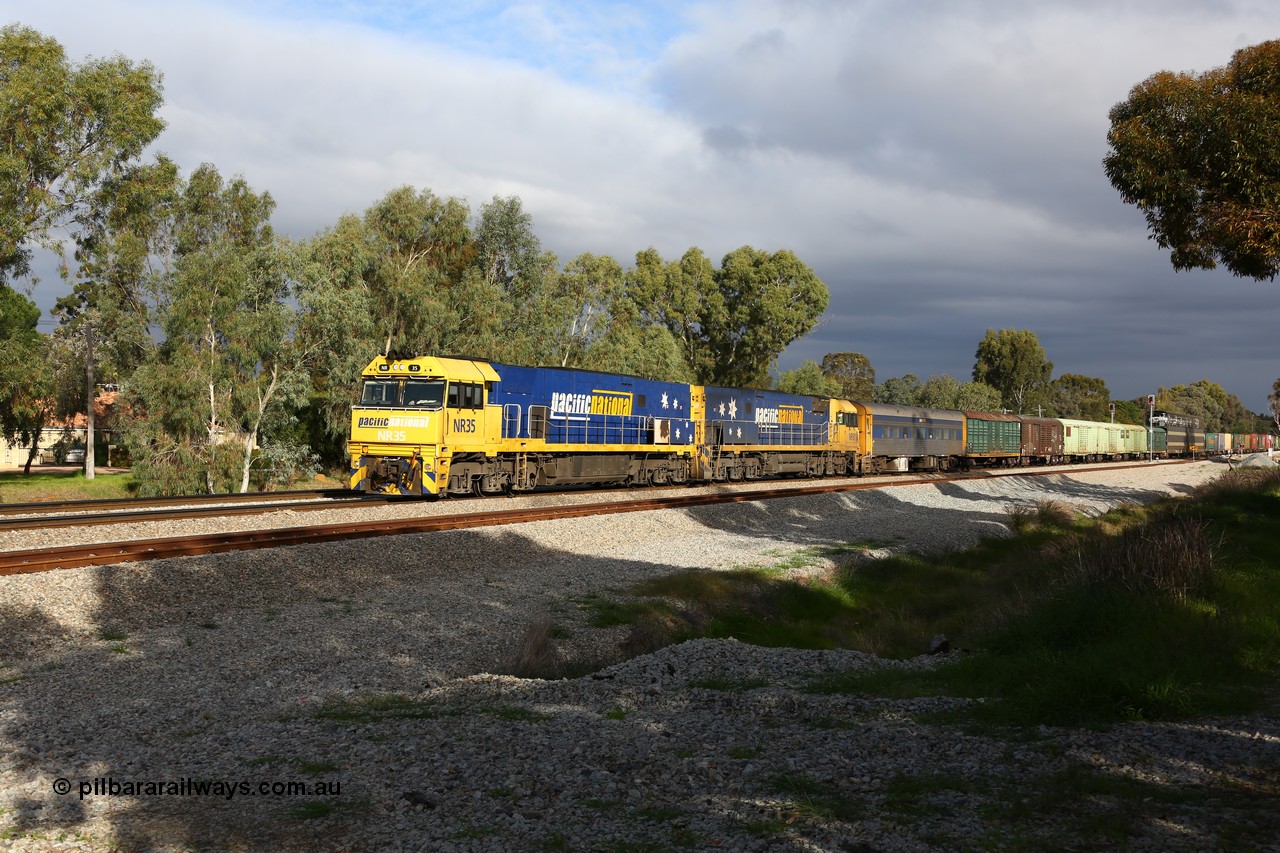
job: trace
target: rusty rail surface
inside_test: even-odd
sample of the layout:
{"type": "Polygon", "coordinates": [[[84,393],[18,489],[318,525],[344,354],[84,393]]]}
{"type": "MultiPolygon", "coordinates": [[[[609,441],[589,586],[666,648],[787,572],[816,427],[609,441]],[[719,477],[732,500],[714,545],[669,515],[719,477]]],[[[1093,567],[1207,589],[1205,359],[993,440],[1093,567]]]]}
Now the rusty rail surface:
{"type": "Polygon", "coordinates": [[[15,531],[188,519],[210,515],[219,517],[262,514],[286,510],[299,512],[338,509],[348,509],[392,502],[399,499],[386,496],[356,495],[347,492],[343,495],[314,500],[298,499],[268,501],[244,506],[227,506],[216,501],[194,506],[187,502],[176,504],[182,508],[133,509],[131,504],[122,503],[120,511],[104,511],[81,513],[59,510],[65,514],[41,516],[0,517],[0,533],[15,531]]]}
{"type": "Polygon", "coordinates": [[[1003,476],[1048,476],[1089,471],[1150,467],[1147,463],[1066,470],[1030,471],[1023,469],[1010,473],[972,472],[961,475],[869,482],[859,482],[718,492],[706,494],[655,497],[598,503],[473,512],[425,517],[210,534],[17,551],[0,552],[0,576],[41,572],[50,570],[190,556],[253,549],[319,543],[393,535],[433,532],[618,513],[692,507],[713,504],[801,497],[831,493],[928,484],[1003,476]]]}
{"type": "Polygon", "coordinates": [[[265,504],[327,499],[338,500],[351,497],[351,493],[342,488],[289,491],[261,493],[244,493],[148,498],[116,498],[0,504],[0,516],[31,515],[41,515],[59,513],[84,513],[103,512],[116,509],[129,510],[171,507],[187,507],[211,504],[261,503],[265,504]]]}

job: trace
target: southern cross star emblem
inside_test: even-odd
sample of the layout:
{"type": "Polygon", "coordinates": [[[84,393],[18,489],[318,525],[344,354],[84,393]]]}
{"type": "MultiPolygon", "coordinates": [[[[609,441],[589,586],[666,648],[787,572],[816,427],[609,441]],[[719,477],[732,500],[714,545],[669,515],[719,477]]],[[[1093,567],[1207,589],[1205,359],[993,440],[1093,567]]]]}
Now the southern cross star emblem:
{"type": "Polygon", "coordinates": [[[663,409],[669,408],[669,400],[668,395],[664,392],[661,396],[661,405],[663,409]]]}
{"type": "Polygon", "coordinates": [[[737,403],[736,399],[734,400],[730,400],[729,405],[729,417],[736,419],[737,415],[737,403]]]}

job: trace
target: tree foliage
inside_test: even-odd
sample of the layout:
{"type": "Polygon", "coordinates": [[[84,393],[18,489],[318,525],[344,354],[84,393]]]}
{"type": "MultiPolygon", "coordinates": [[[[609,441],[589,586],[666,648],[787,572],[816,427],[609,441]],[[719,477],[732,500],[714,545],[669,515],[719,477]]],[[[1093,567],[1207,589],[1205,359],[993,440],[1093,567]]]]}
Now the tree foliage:
{"type": "Polygon", "coordinates": [[[1001,395],[1002,406],[1017,414],[1027,413],[1035,398],[1048,386],[1053,368],[1035,334],[1031,331],[1007,329],[998,330],[989,329],[977,349],[973,376],[974,382],[981,382],[995,388],[1001,395]]]}
{"type": "Polygon", "coordinates": [[[820,365],[812,360],[805,360],[799,368],[781,374],[778,383],[778,390],[788,393],[845,399],[853,399],[844,396],[840,383],[825,373],[820,365]]]}
{"type": "Polygon", "coordinates": [[[247,491],[255,451],[273,424],[290,419],[309,391],[309,349],[297,337],[296,254],[290,242],[276,237],[269,222],[275,203],[268,193],[256,193],[243,178],[224,179],[214,167],[204,164],[185,181],[174,198],[165,227],[173,257],[172,267],[158,279],[155,320],[163,329],[163,340],[127,383],[128,396],[141,416],[132,426],[129,439],[137,464],[137,475],[145,491],[247,491]]]}
{"type": "Polygon", "coordinates": [[[1075,374],[1064,374],[1051,382],[1048,391],[1049,404],[1057,417],[1104,422],[1110,420],[1110,393],[1103,379],[1075,374]]]}
{"type": "Polygon", "coordinates": [[[1158,72],[1133,88],[1128,98],[1111,109],[1110,150],[1103,161],[1108,178],[1126,200],[1142,209],[1152,238],[1162,248],[1170,249],[1174,269],[1214,268],[1219,262],[1237,276],[1272,280],[1280,268],[1280,41],[1270,41],[1237,51],[1228,65],[1201,74],[1158,72]]]}
{"type": "Polygon", "coordinates": [[[900,377],[892,377],[883,381],[876,389],[874,397],[874,402],[908,406],[916,405],[921,385],[919,378],[915,375],[910,373],[900,377]]]}
{"type": "Polygon", "coordinates": [[[25,444],[31,447],[24,468],[29,471],[37,452],[37,442],[41,432],[53,416],[53,380],[51,371],[46,368],[49,352],[49,339],[36,331],[40,312],[36,305],[0,281],[0,435],[11,444],[25,444]]]}
{"type": "Polygon", "coordinates": [[[164,122],[155,115],[162,102],[160,76],[149,63],[134,63],[120,56],[103,59],[90,59],[79,65],[69,62],[60,43],[29,28],[13,24],[0,29],[0,282],[29,274],[32,244],[56,245],[58,229],[77,223],[87,212],[88,199],[102,180],[117,174],[162,132],[164,122]]]}
{"type": "Polygon", "coordinates": [[[1275,425],[1276,431],[1280,433],[1280,378],[1278,378],[1273,385],[1273,389],[1268,398],[1270,409],[1270,413],[1275,425]]]}
{"type": "Polygon", "coordinates": [[[994,389],[982,383],[974,382],[962,383],[948,375],[937,375],[930,378],[916,389],[912,404],[927,408],[975,411],[997,411],[1000,407],[1000,394],[994,389]]]}
{"type": "Polygon", "coordinates": [[[820,365],[823,375],[837,383],[840,390],[837,396],[843,399],[862,401],[871,401],[875,395],[876,377],[875,370],[867,356],[853,352],[842,352],[825,354],[820,365]]]}
{"type": "Polygon", "coordinates": [[[1116,406],[1115,417],[1116,423],[1133,424],[1141,425],[1146,423],[1148,409],[1145,398],[1140,401],[1119,400],[1114,402],[1116,406]]]}
{"type": "Polygon", "coordinates": [[[744,246],[725,256],[715,278],[717,288],[713,298],[704,303],[700,324],[705,345],[711,356],[711,373],[705,380],[711,384],[746,387],[766,384],[771,365],[787,346],[810,331],[826,308],[829,300],[829,291],[808,266],[787,250],[769,253],[744,246]]]}

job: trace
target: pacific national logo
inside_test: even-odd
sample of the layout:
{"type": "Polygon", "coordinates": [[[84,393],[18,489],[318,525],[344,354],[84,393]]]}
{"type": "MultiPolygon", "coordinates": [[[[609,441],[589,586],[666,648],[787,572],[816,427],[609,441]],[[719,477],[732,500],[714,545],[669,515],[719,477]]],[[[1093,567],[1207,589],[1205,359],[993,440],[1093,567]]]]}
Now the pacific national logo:
{"type": "Polygon", "coordinates": [[[758,407],[755,411],[755,420],[758,425],[765,428],[771,428],[781,424],[797,425],[802,424],[804,411],[802,407],[790,406],[780,406],[776,408],[768,407],[758,407]]]}
{"type": "Polygon", "coordinates": [[[551,400],[551,414],[556,415],[587,415],[592,414],[615,415],[631,415],[633,411],[633,398],[631,393],[594,390],[589,394],[553,393],[551,400]]]}
{"type": "Polygon", "coordinates": [[[413,417],[399,416],[395,417],[379,416],[360,416],[357,420],[357,428],[415,427],[422,428],[429,426],[429,416],[413,417]]]}

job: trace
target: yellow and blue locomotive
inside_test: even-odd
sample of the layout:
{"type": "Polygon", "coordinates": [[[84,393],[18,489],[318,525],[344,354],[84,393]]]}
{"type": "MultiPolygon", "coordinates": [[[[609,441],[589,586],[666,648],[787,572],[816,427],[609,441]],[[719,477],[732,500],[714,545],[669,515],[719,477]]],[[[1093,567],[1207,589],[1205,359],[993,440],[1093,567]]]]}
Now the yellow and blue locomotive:
{"type": "Polygon", "coordinates": [[[689,385],[570,369],[516,367],[474,359],[423,357],[393,359],[378,357],[362,373],[361,401],[353,409],[349,450],[352,461],[351,489],[410,495],[493,494],[552,486],[592,483],[680,483],[689,481],[699,440],[689,385]]]}

